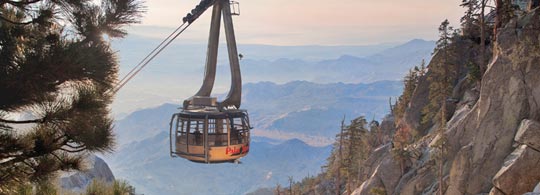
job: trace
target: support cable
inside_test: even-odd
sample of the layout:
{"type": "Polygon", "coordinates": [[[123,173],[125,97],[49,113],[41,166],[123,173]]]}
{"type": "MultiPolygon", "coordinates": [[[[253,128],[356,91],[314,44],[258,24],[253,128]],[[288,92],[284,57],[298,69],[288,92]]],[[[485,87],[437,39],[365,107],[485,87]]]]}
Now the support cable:
{"type": "Polygon", "coordinates": [[[164,40],[142,60],[141,60],[137,66],[133,68],[130,72],[119,81],[117,85],[113,88],[112,93],[115,94],[121,89],[136,75],[152,60],[160,53],[182,33],[192,24],[190,23],[185,22],[181,25],[172,33],[164,40]]]}
{"type": "Polygon", "coordinates": [[[179,29],[186,23],[184,23],[177,28],[167,37],[155,48],[142,60],[129,72],[117,83],[123,83],[127,77],[128,77],[138,68],[142,65],[144,61],[146,61],[151,54],[155,52],[168,40],[175,34],[176,34],[179,29]]]}
{"type": "Polygon", "coordinates": [[[195,9],[194,9],[183,18],[183,23],[164,40],[153,50],[142,60],[140,61],[138,65],[133,68],[128,74],[123,77],[111,91],[113,95],[117,93],[123,87],[136,75],[152,60],[164,49],[183,32],[201,15],[210,7],[217,1],[215,0],[202,0],[195,9]]]}

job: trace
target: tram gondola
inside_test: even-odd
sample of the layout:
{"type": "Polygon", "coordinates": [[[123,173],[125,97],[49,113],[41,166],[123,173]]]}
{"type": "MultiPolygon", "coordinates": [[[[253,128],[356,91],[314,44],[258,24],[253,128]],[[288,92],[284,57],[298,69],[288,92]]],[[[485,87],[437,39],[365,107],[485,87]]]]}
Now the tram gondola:
{"type": "Polygon", "coordinates": [[[180,111],[172,115],[170,123],[170,152],[172,157],[181,157],[196,162],[208,163],[237,162],[249,152],[250,132],[251,127],[247,110],[240,109],[242,84],[241,79],[239,61],[232,20],[232,16],[239,13],[231,13],[231,5],[229,0],[204,0],[182,20],[190,23],[209,7],[213,7],[204,79],[201,87],[195,95],[185,100],[180,111]],[[227,96],[223,101],[218,102],[216,98],[211,96],[213,85],[215,80],[220,29],[221,17],[223,17],[231,74],[231,87],[227,96]]]}

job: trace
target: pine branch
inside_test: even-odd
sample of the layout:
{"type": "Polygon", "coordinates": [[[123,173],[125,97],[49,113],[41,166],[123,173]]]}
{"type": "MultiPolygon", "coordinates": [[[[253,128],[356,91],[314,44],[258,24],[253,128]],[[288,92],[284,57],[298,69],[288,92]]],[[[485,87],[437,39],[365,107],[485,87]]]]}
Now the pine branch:
{"type": "Polygon", "coordinates": [[[73,149],[77,149],[86,148],[86,146],[84,144],[82,145],[77,146],[73,145],[68,144],[70,143],[65,143],[66,146],[72,148],[73,149]]]}
{"type": "Polygon", "coordinates": [[[83,147],[83,148],[72,150],[64,148],[60,148],[60,150],[71,153],[77,153],[82,152],[86,150],[86,147],[83,147]]]}
{"type": "Polygon", "coordinates": [[[0,122],[5,123],[17,124],[21,124],[38,123],[44,123],[46,122],[45,118],[40,119],[28,120],[18,121],[12,120],[8,120],[0,118],[0,122]]]}
{"type": "Polygon", "coordinates": [[[25,22],[18,22],[12,21],[0,15],[0,20],[6,21],[7,22],[11,24],[18,25],[26,25],[31,24],[35,21],[33,20],[25,22]]]}
{"type": "MultiPolygon", "coordinates": [[[[24,160],[21,162],[31,168],[35,171],[36,169],[35,170],[35,165],[33,165],[28,162],[25,161],[27,160],[24,160]]],[[[28,175],[32,174],[27,172],[26,172],[22,170],[21,171],[28,175]]]]}
{"type": "MultiPolygon", "coordinates": [[[[23,161],[26,159],[29,159],[37,157],[42,155],[44,154],[39,154],[35,152],[33,152],[29,153],[23,151],[18,154],[6,154],[0,155],[1,159],[6,161],[1,162],[0,165],[0,166],[5,164],[6,163],[12,162],[11,164],[23,161]],[[8,160],[5,160],[9,158],[13,158],[8,160]]],[[[65,138],[65,135],[54,139],[53,142],[54,143],[58,143],[61,139],[65,138]]],[[[55,151],[62,148],[55,148],[54,151],[55,151]]],[[[64,143],[66,142],[61,142],[64,143]]]]}
{"type": "Polygon", "coordinates": [[[50,153],[59,161],[61,162],[62,160],[62,158],[61,158],[56,154],[54,152],[50,153]]]}
{"type": "Polygon", "coordinates": [[[17,154],[3,153],[3,150],[2,153],[0,155],[0,159],[4,159],[4,160],[9,158],[13,158],[23,155],[21,154],[17,154]]]}
{"type": "Polygon", "coordinates": [[[20,1],[13,1],[5,0],[1,0],[0,3],[0,5],[8,3],[6,4],[9,4],[15,6],[23,6],[33,4],[41,1],[43,0],[36,0],[20,1]]]}
{"type": "Polygon", "coordinates": [[[25,155],[21,154],[16,157],[12,157],[14,158],[7,160],[3,159],[1,160],[6,160],[0,163],[0,167],[8,167],[12,166],[17,163],[23,162],[27,159],[35,157],[37,157],[38,156],[29,155],[25,155]]]}

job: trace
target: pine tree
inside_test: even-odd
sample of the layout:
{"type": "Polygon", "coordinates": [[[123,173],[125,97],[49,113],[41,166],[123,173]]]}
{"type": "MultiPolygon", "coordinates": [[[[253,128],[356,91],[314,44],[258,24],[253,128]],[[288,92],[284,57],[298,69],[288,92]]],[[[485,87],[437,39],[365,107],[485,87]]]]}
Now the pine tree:
{"type": "Polygon", "coordinates": [[[463,31],[463,36],[471,38],[475,38],[479,29],[478,27],[479,17],[478,19],[479,5],[479,0],[462,0],[462,4],[459,6],[461,6],[467,9],[466,10],[464,16],[460,19],[461,25],[461,27],[463,31]]]}
{"type": "Polygon", "coordinates": [[[496,32],[498,28],[501,28],[505,26],[510,20],[510,19],[514,17],[513,5],[512,0],[495,0],[495,7],[496,15],[495,30],[496,32]]]}
{"type": "Polygon", "coordinates": [[[448,21],[444,20],[439,28],[440,38],[435,49],[435,54],[440,56],[440,61],[436,63],[432,63],[430,67],[430,75],[427,80],[430,82],[429,91],[429,104],[423,108],[422,112],[424,115],[422,121],[424,125],[430,122],[438,124],[438,134],[441,138],[441,142],[434,146],[437,150],[436,161],[438,165],[438,170],[437,174],[439,178],[439,194],[443,194],[443,172],[445,157],[445,152],[444,132],[446,128],[447,117],[446,102],[452,91],[453,86],[458,78],[458,70],[459,66],[452,66],[450,59],[454,57],[453,49],[451,44],[456,36],[458,36],[449,25],[448,21]]]}
{"type": "Polygon", "coordinates": [[[487,2],[487,0],[480,0],[480,18],[479,22],[480,28],[480,44],[481,46],[480,51],[480,62],[479,66],[480,72],[480,78],[481,80],[482,76],[487,68],[486,60],[486,56],[485,52],[486,48],[486,29],[485,14],[485,10],[487,2]]]}
{"type": "Polygon", "coordinates": [[[431,122],[446,122],[446,100],[451,93],[454,82],[457,80],[457,70],[451,70],[450,67],[459,68],[458,66],[451,66],[451,62],[450,59],[455,56],[453,50],[451,47],[452,42],[455,35],[453,29],[449,24],[448,20],[444,20],[439,27],[440,38],[437,42],[437,45],[434,52],[440,59],[437,63],[431,63],[429,68],[431,73],[428,78],[429,84],[429,104],[422,109],[423,118],[422,116],[422,123],[424,127],[431,122]]]}
{"type": "Polygon", "coordinates": [[[366,126],[367,126],[367,122],[364,116],[360,116],[360,117],[353,119],[350,124],[344,130],[343,134],[344,139],[343,144],[345,145],[344,160],[345,169],[347,180],[347,192],[352,194],[352,189],[361,178],[361,173],[360,166],[367,156],[367,155],[371,148],[368,146],[367,135],[368,132],[366,126]]]}
{"type": "Polygon", "coordinates": [[[451,42],[451,36],[453,31],[453,27],[452,27],[447,19],[445,19],[441,24],[438,29],[439,33],[439,39],[436,43],[436,45],[435,50],[434,48],[435,53],[440,51],[445,52],[444,50],[447,49],[451,42]]]}
{"type": "Polygon", "coordinates": [[[282,193],[282,188],[280,184],[278,183],[277,182],[275,189],[274,190],[274,194],[279,195],[283,194],[282,193]]]}
{"type": "Polygon", "coordinates": [[[102,180],[95,179],[91,181],[91,182],[86,188],[84,195],[136,195],[135,188],[131,186],[128,182],[121,180],[116,180],[111,183],[108,183],[102,180]]]}
{"type": "Polygon", "coordinates": [[[11,192],[21,183],[38,182],[53,177],[56,171],[80,169],[82,160],[87,152],[104,152],[111,151],[114,141],[112,130],[112,120],[109,116],[108,106],[111,102],[112,95],[109,91],[116,81],[118,66],[115,55],[105,38],[123,37],[127,33],[120,27],[137,22],[143,8],[138,0],[102,0],[99,6],[93,1],[51,0],[26,0],[20,1],[0,0],[0,95],[0,161],[0,194],[11,192]],[[17,113],[31,113],[30,119],[15,119],[11,116],[17,113]]]}
{"type": "Polygon", "coordinates": [[[326,170],[321,169],[321,173],[323,173],[324,179],[330,180],[334,185],[331,190],[336,194],[341,194],[343,190],[341,185],[345,182],[346,178],[346,163],[345,165],[347,151],[347,147],[345,133],[347,127],[345,124],[345,116],[341,122],[340,134],[339,132],[336,136],[336,139],[333,145],[332,150],[330,155],[327,159],[327,164],[321,168],[326,170]]]}
{"type": "Polygon", "coordinates": [[[480,52],[479,59],[478,68],[481,74],[483,74],[487,68],[486,55],[486,42],[488,42],[487,37],[488,36],[486,20],[486,9],[489,0],[463,0],[462,6],[468,8],[461,20],[462,24],[462,30],[465,37],[471,38],[476,41],[480,44],[480,52]]]}
{"type": "Polygon", "coordinates": [[[423,110],[424,116],[423,120],[424,124],[428,119],[434,123],[438,124],[438,134],[441,138],[441,142],[434,147],[438,150],[439,155],[437,155],[436,160],[438,165],[439,187],[439,194],[443,195],[443,170],[445,158],[444,154],[445,146],[444,132],[446,128],[447,116],[447,112],[446,107],[447,99],[450,95],[458,77],[459,72],[458,71],[459,66],[451,66],[452,62],[449,60],[455,56],[451,45],[453,41],[458,35],[449,24],[448,20],[444,20],[439,28],[440,38],[437,42],[437,46],[435,49],[437,55],[441,55],[440,62],[431,67],[430,68],[431,74],[428,80],[430,81],[429,98],[429,104],[423,110]],[[454,70],[449,69],[453,67],[454,70]]]}
{"type": "Polygon", "coordinates": [[[369,122],[369,145],[374,146],[378,146],[383,144],[384,143],[383,138],[383,133],[380,126],[379,122],[373,119],[373,120],[369,122]]]}
{"type": "Polygon", "coordinates": [[[422,60],[420,67],[416,66],[412,69],[410,69],[408,73],[404,78],[403,83],[404,81],[404,89],[402,94],[398,99],[394,109],[394,115],[398,120],[395,122],[399,122],[399,119],[402,118],[406,110],[409,106],[411,100],[418,83],[419,78],[424,75],[426,71],[425,64],[425,60],[422,60]]]}
{"type": "Polygon", "coordinates": [[[289,186],[289,195],[293,195],[293,185],[294,181],[292,176],[288,176],[289,186]]]}
{"type": "Polygon", "coordinates": [[[422,59],[421,65],[420,68],[419,76],[424,76],[427,72],[426,64],[425,59],[422,59]]]}
{"type": "Polygon", "coordinates": [[[330,180],[334,181],[335,186],[332,186],[335,193],[339,194],[343,191],[341,188],[341,184],[345,184],[345,191],[351,194],[351,191],[358,183],[362,178],[362,170],[360,169],[363,162],[364,162],[373,146],[370,145],[370,138],[375,135],[371,135],[367,128],[368,124],[365,117],[361,116],[352,120],[349,125],[345,125],[344,119],[342,123],[341,133],[336,135],[336,142],[334,143],[332,151],[327,161],[325,177],[330,180]]]}
{"type": "Polygon", "coordinates": [[[343,139],[345,128],[345,116],[344,116],[341,122],[340,133],[339,135],[338,133],[339,139],[337,143],[339,145],[338,148],[338,154],[339,161],[337,165],[337,169],[336,184],[336,194],[341,194],[341,173],[343,166],[343,139]]]}

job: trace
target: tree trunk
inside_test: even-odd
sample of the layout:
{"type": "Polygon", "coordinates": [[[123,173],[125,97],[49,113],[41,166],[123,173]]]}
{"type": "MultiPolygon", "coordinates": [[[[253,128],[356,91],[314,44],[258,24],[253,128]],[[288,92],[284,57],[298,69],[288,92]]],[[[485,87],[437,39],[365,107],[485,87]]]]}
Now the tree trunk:
{"type": "Polygon", "coordinates": [[[347,194],[351,194],[351,186],[352,180],[351,178],[353,177],[351,172],[352,172],[353,163],[354,159],[354,155],[353,157],[355,151],[353,149],[354,140],[355,136],[355,132],[354,128],[349,128],[349,134],[348,153],[347,167],[346,165],[347,173],[347,194]]]}
{"type": "Polygon", "coordinates": [[[339,144],[339,149],[338,151],[339,155],[338,168],[336,182],[336,195],[342,194],[341,193],[340,185],[341,183],[341,172],[342,166],[343,160],[342,162],[343,157],[342,152],[343,136],[343,132],[345,127],[345,115],[341,123],[340,137],[339,144]]]}
{"type": "Polygon", "coordinates": [[[443,195],[444,194],[443,191],[443,161],[442,146],[441,147],[441,154],[440,159],[441,157],[439,164],[439,172],[438,170],[439,174],[439,195],[443,195]]]}
{"type": "MultiPolygon", "coordinates": [[[[444,84],[449,86],[445,86],[443,95],[444,94],[441,107],[441,118],[439,130],[439,133],[441,137],[440,139],[442,139],[447,120],[446,111],[447,113],[446,106],[446,100],[448,95],[446,89],[446,87],[450,88],[451,86],[448,81],[449,81],[449,76],[448,65],[445,65],[445,81],[447,82],[444,84]]],[[[439,147],[440,152],[439,161],[439,171],[438,169],[439,177],[439,195],[443,195],[443,172],[444,156],[443,151],[444,145],[444,141],[439,147]]],[[[447,63],[447,61],[444,62],[447,63]]]]}
{"type": "Polygon", "coordinates": [[[481,80],[483,75],[485,72],[487,68],[485,57],[485,39],[486,41],[485,34],[485,13],[486,1],[488,0],[481,0],[481,5],[480,24],[480,29],[481,33],[480,42],[480,62],[479,66],[480,74],[480,80],[481,80]]]}
{"type": "Polygon", "coordinates": [[[289,194],[292,195],[293,195],[293,190],[292,186],[293,188],[292,183],[293,181],[292,176],[289,176],[289,185],[290,183],[289,188],[289,194]]]}
{"type": "Polygon", "coordinates": [[[348,179],[349,178],[347,182],[347,188],[346,186],[347,192],[348,195],[352,194],[351,190],[351,186],[350,175],[349,175],[348,179]]]}
{"type": "Polygon", "coordinates": [[[499,28],[504,27],[505,24],[508,23],[511,18],[512,14],[513,16],[512,9],[512,1],[510,0],[497,0],[495,1],[496,5],[496,16],[495,31],[496,33],[496,29],[499,28]]]}
{"type": "Polygon", "coordinates": [[[403,154],[400,154],[399,161],[401,173],[401,175],[404,175],[404,160],[405,156],[404,158],[403,154]]]}

